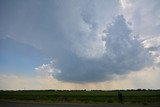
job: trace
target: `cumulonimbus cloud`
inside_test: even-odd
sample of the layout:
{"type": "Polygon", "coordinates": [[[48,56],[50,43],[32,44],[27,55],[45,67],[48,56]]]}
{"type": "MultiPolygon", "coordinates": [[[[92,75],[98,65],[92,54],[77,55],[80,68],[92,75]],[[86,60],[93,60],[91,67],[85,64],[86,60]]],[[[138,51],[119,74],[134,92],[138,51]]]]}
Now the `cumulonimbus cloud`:
{"type": "Polygon", "coordinates": [[[125,19],[124,19],[123,15],[118,15],[114,20],[106,29],[104,32],[106,36],[103,40],[104,41],[105,41],[106,52],[99,58],[94,59],[89,59],[84,57],[80,57],[78,56],[74,53],[68,51],[68,52],[64,54],[66,55],[65,60],[61,60],[61,61],[55,64],[57,68],[61,70],[61,72],[60,73],[56,73],[56,75],[53,73],[54,76],[59,80],[71,82],[98,82],[107,80],[111,79],[113,74],[121,74],[128,73],[132,71],[136,71],[139,70],[152,63],[152,61],[151,57],[149,53],[137,39],[132,34],[132,32],[128,26],[125,19]]]}
{"type": "MultiPolygon", "coordinates": [[[[54,65],[50,64],[45,66],[39,67],[39,70],[56,69],[52,74],[55,78],[62,81],[75,82],[98,82],[107,80],[112,79],[112,74],[125,74],[131,71],[137,71],[147,66],[152,63],[152,59],[147,49],[145,49],[141,43],[137,40],[127,24],[125,19],[127,15],[125,13],[125,18],[121,15],[116,17],[110,25],[108,25],[112,18],[121,13],[120,12],[120,4],[119,0],[101,0],[100,2],[96,0],[75,1],[69,0],[56,1],[52,0],[43,1],[41,0],[37,0],[33,1],[27,1],[15,2],[15,1],[11,3],[6,1],[3,6],[6,14],[0,13],[3,14],[0,27],[3,35],[12,35],[9,37],[13,38],[17,41],[32,45],[37,48],[45,54],[48,59],[54,59],[55,62],[54,65]],[[108,27],[104,28],[107,23],[108,27]],[[104,36],[102,41],[102,35],[104,36]],[[101,31],[106,30],[103,32],[101,31]]],[[[133,25],[137,25],[137,29],[142,28],[146,30],[144,26],[138,27],[139,23],[137,23],[143,21],[143,17],[141,18],[142,20],[138,20],[139,17],[135,16],[132,21],[134,22],[133,25]]],[[[131,5],[126,5],[124,10],[127,9],[131,5]]],[[[150,17],[147,17],[147,22],[149,22],[150,17]]],[[[137,9],[139,12],[139,5],[137,9]]],[[[155,30],[158,32],[160,30],[155,30]]],[[[42,59],[44,58],[42,55],[42,59]]]]}

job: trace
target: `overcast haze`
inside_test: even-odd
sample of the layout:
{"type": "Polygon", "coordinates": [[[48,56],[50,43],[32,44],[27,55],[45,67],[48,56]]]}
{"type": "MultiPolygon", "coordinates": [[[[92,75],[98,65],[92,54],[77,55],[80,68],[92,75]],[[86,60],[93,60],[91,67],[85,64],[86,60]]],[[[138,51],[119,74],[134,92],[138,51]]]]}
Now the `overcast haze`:
{"type": "Polygon", "coordinates": [[[0,89],[78,89],[117,89],[140,88],[148,88],[159,89],[160,73],[160,1],[158,0],[44,0],[0,0],[0,89]]]}

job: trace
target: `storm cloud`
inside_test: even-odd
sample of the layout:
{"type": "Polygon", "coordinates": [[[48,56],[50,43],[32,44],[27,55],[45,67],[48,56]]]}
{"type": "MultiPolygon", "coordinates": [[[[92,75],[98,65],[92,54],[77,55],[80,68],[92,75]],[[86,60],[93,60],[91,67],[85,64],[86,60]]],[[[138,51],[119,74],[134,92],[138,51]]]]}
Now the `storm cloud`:
{"type": "Polygon", "coordinates": [[[125,19],[124,19],[123,15],[119,15],[114,19],[113,23],[108,26],[104,32],[106,36],[107,37],[103,37],[103,41],[105,41],[105,47],[106,51],[101,57],[97,58],[92,58],[80,57],[75,54],[70,52],[64,54],[66,55],[65,60],[63,60],[58,63],[56,63],[56,67],[60,69],[62,71],[61,72],[54,75],[57,79],[65,81],[74,82],[98,82],[108,80],[112,78],[113,74],[119,74],[130,73],[128,72],[139,70],[152,63],[151,57],[149,53],[137,39],[132,35],[131,31],[128,26],[125,19]]]}
{"type": "MultiPolygon", "coordinates": [[[[153,62],[152,57],[147,49],[141,41],[137,38],[131,28],[134,26],[129,25],[126,19],[125,20],[126,15],[118,15],[123,14],[121,5],[119,0],[100,0],[102,1],[94,0],[82,0],[78,1],[74,0],[63,0],[59,1],[55,0],[45,0],[47,1],[39,0],[26,0],[17,0],[15,1],[3,1],[3,5],[1,8],[4,10],[0,10],[1,20],[2,24],[0,25],[1,37],[6,36],[18,42],[32,46],[43,53],[42,59],[46,59],[50,61],[53,60],[53,62],[46,64],[44,61],[44,64],[35,67],[35,70],[41,71],[42,70],[44,71],[49,70],[53,77],[61,81],[73,82],[77,83],[94,82],[100,82],[112,79],[113,75],[118,74],[118,75],[127,74],[133,71],[137,71],[142,69],[147,66],[150,66],[153,62]]],[[[132,21],[136,24],[138,22],[132,21]]],[[[142,33],[137,31],[136,33],[142,33]]]]}

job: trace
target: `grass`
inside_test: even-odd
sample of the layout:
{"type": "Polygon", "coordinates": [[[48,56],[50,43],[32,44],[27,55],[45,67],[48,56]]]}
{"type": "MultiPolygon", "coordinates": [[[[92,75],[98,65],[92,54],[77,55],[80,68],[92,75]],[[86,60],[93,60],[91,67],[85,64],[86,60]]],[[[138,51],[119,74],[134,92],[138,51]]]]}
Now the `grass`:
{"type": "MultiPolygon", "coordinates": [[[[87,91],[83,90],[71,91],[63,90],[65,91],[47,90],[25,90],[21,91],[0,91],[0,100],[15,101],[30,102],[49,103],[71,103],[90,104],[120,104],[119,100],[117,96],[117,91],[103,91],[99,90],[87,91]]],[[[123,90],[121,91],[124,97],[123,104],[141,104],[145,105],[152,104],[160,104],[160,90],[133,90],[125,91],[123,90]]]]}

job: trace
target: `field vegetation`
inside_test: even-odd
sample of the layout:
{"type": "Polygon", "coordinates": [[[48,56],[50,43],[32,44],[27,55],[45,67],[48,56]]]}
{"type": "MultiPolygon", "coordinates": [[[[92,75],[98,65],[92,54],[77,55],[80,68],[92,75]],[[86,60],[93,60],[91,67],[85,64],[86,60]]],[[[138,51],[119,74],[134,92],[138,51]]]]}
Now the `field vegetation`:
{"type": "Polygon", "coordinates": [[[29,90],[11,91],[0,91],[0,100],[3,101],[16,101],[25,102],[44,103],[69,103],[88,104],[140,104],[147,105],[151,104],[152,105],[154,104],[159,105],[160,103],[160,90],[143,90],[140,89],[136,90],[120,90],[123,96],[123,102],[120,102],[117,94],[118,92],[118,90],[109,91],[95,90],[89,90],[91,91],[83,90],[29,90]]]}

